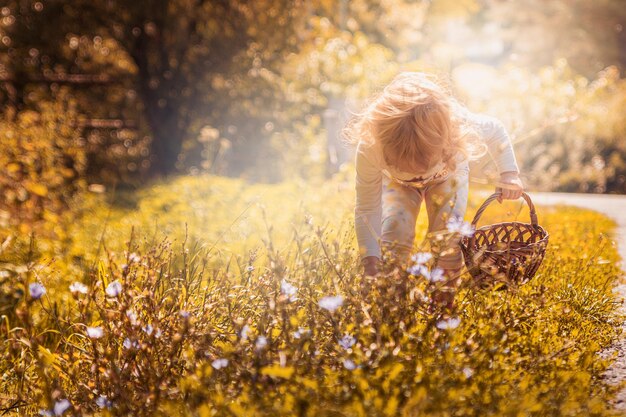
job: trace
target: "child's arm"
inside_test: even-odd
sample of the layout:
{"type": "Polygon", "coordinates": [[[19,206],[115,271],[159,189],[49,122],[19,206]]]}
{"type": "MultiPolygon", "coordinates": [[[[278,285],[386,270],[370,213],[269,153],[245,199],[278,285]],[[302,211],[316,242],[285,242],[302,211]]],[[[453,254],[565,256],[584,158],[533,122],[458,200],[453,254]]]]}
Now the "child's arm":
{"type": "Polygon", "coordinates": [[[356,173],[356,179],[355,188],[356,192],[355,217],[355,229],[360,252],[364,265],[373,262],[372,257],[381,258],[381,252],[378,240],[381,233],[381,227],[382,205],[381,199],[382,195],[382,175],[380,169],[365,155],[366,151],[360,143],[357,147],[355,159],[356,173]]]}
{"type": "Polygon", "coordinates": [[[489,153],[495,163],[500,174],[507,173],[515,173],[519,174],[520,172],[510,138],[506,129],[501,121],[495,117],[480,113],[472,113],[468,111],[468,119],[478,130],[486,144],[489,153]]]}
{"type": "Polygon", "coordinates": [[[524,189],[524,185],[519,177],[520,172],[510,138],[506,129],[501,121],[494,117],[483,114],[477,114],[467,111],[468,118],[478,129],[487,147],[488,152],[496,164],[500,177],[496,190],[503,193],[498,199],[501,203],[503,199],[518,199],[521,195],[524,189]]]}

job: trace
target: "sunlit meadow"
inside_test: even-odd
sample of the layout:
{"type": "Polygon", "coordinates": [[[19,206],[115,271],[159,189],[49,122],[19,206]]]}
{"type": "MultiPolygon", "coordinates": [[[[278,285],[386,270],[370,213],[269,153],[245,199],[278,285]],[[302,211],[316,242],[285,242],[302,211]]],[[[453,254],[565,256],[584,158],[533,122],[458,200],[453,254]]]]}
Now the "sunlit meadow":
{"type": "MultiPolygon", "coordinates": [[[[626,10],[622,0],[522,0],[254,0],[3,0],[0,5],[0,416],[351,416],[611,416],[619,388],[602,378],[616,358],[598,354],[619,339],[624,320],[613,287],[621,277],[613,222],[597,213],[568,207],[536,207],[540,225],[551,234],[546,255],[536,275],[526,284],[482,288],[465,272],[456,297],[458,311],[449,315],[431,303],[442,282],[436,245],[429,245],[425,208],[418,218],[414,257],[406,269],[385,261],[378,277],[364,276],[354,232],[355,187],[354,150],[340,142],[348,120],[401,71],[432,72],[465,107],[498,118],[509,134],[528,195],[541,191],[626,194],[626,29],[626,10]]],[[[487,157],[474,162],[467,223],[496,184],[497,174],[487,157]]],[[[528,207],[521,200],[490,204],[478,225],[529,219],[528,207]]],[[[443,231],[440,243],[474,231],[466,222],[443,231]]]]}
{"type": "MultiPolygon", "coordinates": [[[[596,354],[619,336],[616,298],[610,289],[618,275],[616,250],[610,237],[615,224],[596,213],[563,207],[538,208],[541,223],[550,233],[551,242],[539,272],[529,283],[504,290],[475,288],[466,274],[459,294],[459,316],[444,319],[426,309],[436,283],[390,266],[377,278],[361,276],[352,228],[353,186],[348,172],[322,184],[250,185],[241,180],[207,176],[189,177],[156,184],[135,194],[87,195],[76,200],[76,216],[62,221],[68,238],[54,243],[42,237],[31,240],[4,229],[2,288],[2,402],[20,413],[103,415],[265,416],[526,415],[614,415],[607,403],[614,391],[599,378],[611,360],[601,360],[596,354]]],[[[527,222],[528,210],[521,201],[490,205],[480,224],[515,219],[527,222]]],[[[468,217],[483,200],[472,194],[468,217]]],[[[418,233],[425,234],[425,216],[420,215],[418,233]]]]}

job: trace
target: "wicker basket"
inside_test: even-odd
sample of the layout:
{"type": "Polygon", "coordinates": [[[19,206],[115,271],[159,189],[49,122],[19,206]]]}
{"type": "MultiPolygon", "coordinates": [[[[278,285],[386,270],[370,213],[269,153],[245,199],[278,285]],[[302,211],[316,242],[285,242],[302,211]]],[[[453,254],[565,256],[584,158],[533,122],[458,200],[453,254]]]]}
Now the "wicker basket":
{"type": "MultiPolygon", "coordinates": [[[[522,196],[529,206],[531,223],[515,222],[505,222],[493,224],[477,228],[472,236],[461,238],[460,246],[464,256],[465,263],[476,284],[481,288],[491,287],[495,285],[500,289],[506,288],[510,283],[521,284],[526,282],[534,276],[544,257],[549,235],[545,229],[539,226],[534,205],[527,194],[523,192],[522,196]]],[[[488,197],[476,213],[471,225],[475,227],[483,212],[491,202],[499,197],[501,193],[497,192],[488,197]]]]}

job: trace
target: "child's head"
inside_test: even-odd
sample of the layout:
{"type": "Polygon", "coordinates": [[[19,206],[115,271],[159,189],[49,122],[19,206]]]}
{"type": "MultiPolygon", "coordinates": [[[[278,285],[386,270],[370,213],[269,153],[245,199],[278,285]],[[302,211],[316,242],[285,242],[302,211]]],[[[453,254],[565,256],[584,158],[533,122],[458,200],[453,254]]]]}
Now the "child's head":
{"type": "Polygon", "coordinates": [[[459,114],[462,108],[445,87],[438,82],[434,76],[419,72],[401,72],[369,104],[352,125],[345,132],[348,139],[353,143],[359,141],[369,143],[378,142],[381,146],[383,155],[387,164],[406,172],[424,172],[443,160],[452,171],[456,168],[456,160],[454,156],[459,152],[468,154],[466,149],[467,137],[471,132],[463,124],[459,114]]]}

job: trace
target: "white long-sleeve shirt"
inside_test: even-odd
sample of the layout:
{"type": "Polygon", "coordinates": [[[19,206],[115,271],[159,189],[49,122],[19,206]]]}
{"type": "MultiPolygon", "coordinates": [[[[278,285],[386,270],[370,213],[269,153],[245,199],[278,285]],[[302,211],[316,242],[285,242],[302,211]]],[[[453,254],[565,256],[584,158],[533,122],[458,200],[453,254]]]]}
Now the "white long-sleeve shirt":
{"type": "MultiPolygon", "coordinates": [[[[372,256],[382,257],[378,240],[381,234],[382,198],[382,180],[383,170],[388,175],[401,180],[407,180],[418,176],[427,177],[444,168],[445,163],[441,162],[426,172],[414,173],[402,172],[385,163],[380,144],[376,142],[369,146],[360,141],[356,150],[355,160],[356,170],[356,182],[355,229],[361,257],[372,256]]],[[[496,164],[499,173],[510,171],[520,172],[508,133],[500,120],[494,117],[483,114],[466,111],[464,116],[478,131],[486,145],[489,154],[496,164]]],[[[459,154],[456,161],[464,161],[465,155],[459,154]]]]}

